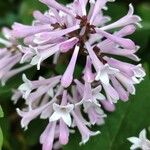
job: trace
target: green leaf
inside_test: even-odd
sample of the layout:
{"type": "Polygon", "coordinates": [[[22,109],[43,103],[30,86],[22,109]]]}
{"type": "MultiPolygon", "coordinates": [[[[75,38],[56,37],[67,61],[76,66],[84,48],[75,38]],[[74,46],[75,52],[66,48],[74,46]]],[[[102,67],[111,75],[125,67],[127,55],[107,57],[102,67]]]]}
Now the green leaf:
{"type": "Polygon", "coordinates": [[[1,105],[0,106],[0,117],[1,119],[4,115],[1,105]]]}
{"type": "Polygon", "coordinates": [[[9,120],[7,116],[6,118],[7,115],[4,116],[6,117],[1,118],[0,121],[1,128],[3,132],[3,140],[4,138],[3,143],[3,147],[7,150],[11,150],[14,148],[11,148],[10,143],[11,143],[10,140],[12,139],[11,132],[11,127],[10,120],[9,120]]]}
{"type": "Polygon", "coordinates": [[[126,8],[124,3],[119,3],[117,2],[115,3],[111,4],[113,3],[108,3],[107,7],[108,5],[108,10],[106,11],[104,11],[106,15],[110,16],[112,18],[112,22],[114,22],[127,14],[127,10],[128,12],[127,8],[126,8]]]}
{"type": "Polygon", "coordinates": [[[40,120],[36,119],[37,120],[33,120],[31,124],[29,126],[28,130],[25,132],[24,133],[26,141],[26,143],[30,146],[37,145],[35,144],[39,143],[39,138],[42,133],[46,127],[47,123],[47,121],[40,120]]]}
{"type": "Polygon", "coordinates": [[[31,80],[34,75],[35,75],[36,71],[36,67],[32,67],[32,69],[29,69],[23,72],[22,72],[11,78],[7,81],[5,86],[2,87],[0,84],[0,99],[1,97],[0,102],[2,102],[8,100],[10,101],[12,94],[12,89],[17,89],[19,85],[23,83],[22,79],[22,75],[23,73],[27,75],[31,80]]]}
{"type": "Polygon", "coordinates": [[[143,20],[144,21],[150,22],[150,16],[149,18],[150,10],[150,3],[146,2],[148,3],[143,3],[138,6],[137,9],[138,12],[143,20]]]}
{"type": "Polygon", "coordinates": [[[150,81],[150,80],[147,76],[146,78],[137,88],[136,96],[132,96],[129,101],[125,103],[121,102],[120,101],[117,105],[116,110],[114,113],[108,114],[105,125],[104,125],[100,127],[96,127],[92,130],[100,130],[101,134],[95,137],[92,137],[88,143],[83,146],[78,146],[79,141],[78,134],[72,135],[70,138],[70,142],[65,148],[64,146],[64,150],[87,150],[91,149],[95,150],[99,149],[104,150],[118,150],[122,149],[125,150],[129,150],[130,144],[127,140],[127,138],[133,136],[137,136],[142,129],[144,128],[148,128],[150,124],[150,117],[147,115],[150,114],[150,108],[149,110],[150,104],[149,97],[150,81]]]}
{"type": "Polygon", "coordinates": [[[20,14],[21,22],[27,24],[31,24],[31,23],[33,19],[33,18],[32,14],[34,10],[38,10],[43,11],[47,10],[47,9],[46,5],[45,5],[41,3],[37,0],[33,1],[35,0],[26,0],[22,2],[20,9],[20,14]]]}
{"type": "Polygon", "coordinates": [[[3,136],[2,131],[0,126],[0,150],[2,149],[3,140],[3,136]]]}
{"type": "Polygon", "coordinates": [[[71,3],[71,0],[61,0],[60,3],[65,4],[71,3]]]}
{"type": "Polygon", "coordinates": [[[149,18],[150,10],[150,3],[142,3],[144,4],[140,4],[137,8],[137,14],[142,18],[142,22],[141,23],[143,27],[144,28],[138,29],[138,31],[134,34],[134,38],[138,44],[139,45],[143,48],[142,49],[146,48],[149,42],[150,34],[150,16],[149,18]],[[142,36],[142,41],[141,39],[142,36]]]}

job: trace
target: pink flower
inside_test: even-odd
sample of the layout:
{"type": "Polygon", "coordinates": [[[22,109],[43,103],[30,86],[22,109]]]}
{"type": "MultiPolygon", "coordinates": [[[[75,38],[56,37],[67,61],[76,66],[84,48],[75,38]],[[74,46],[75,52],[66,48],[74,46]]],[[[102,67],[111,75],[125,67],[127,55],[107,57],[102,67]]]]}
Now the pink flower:
{"type": "Polygon", "coordinates": [[[28,64],[17,68],[14,68],[16,64],[18,64],[21,59],[22,55],[22,53],[18,50],[17,46],[17,42],[15,38],[12,37],[12,35],[11,30],[7,28],[3,28],[2,32],[4,37],[5,38],[0,38],[0,44],[3,45],[3,48],[0,48],[0,65],[0,80],[3,86],[4,86],[7,80],[21,72],[22,72],[32,67],[32,66],[28,64]]]}
{"type": "MultiPolygon", "coordinates": [[[[24,43],[17,43],[17,48],[20,52],[10,57],[10,54],[7,55],[8,51],[4,48],[0,53],[0,59],[2,66],[2,72],[0,69],[0,78],[3,72],[6,73],[17,63],[30,63],[30,65],[18,70],[13,70],[6,79],[32,65],[37,65],[37,70],[46,65],[51,71],[51,77],[47,79],[41,77],[37,80],[30,81],[24,74],[23,77],[24,84],[19,86],[18,91],[14,94],[12,98],[16,103],[21,96],[25,99],[26,106],[23,110],[17,109],[18,113],[22,118],[21,123],[22,127],[26,127],[31,121],[39,116],[42,119],[48,119],[49,123],[45,130],[40,137],[40,142],[43,146],[43,150],[50,150],[54,147],[59,147],[68,143],[70,131],[70,127],[77,127],[82,137],[81,145],[87,142],[91,136],[94,136],[100,133],[99,131],[94,132],[89,129],[91,125],[97,124],[100,125],[104,124],[104,118],[107,116],[103,110],[111,112],[115,110],[115,105],[119,100],[126,101],[129,99],[129,94],[136,94],[135,85],[140,83],[146,74],[141,64],[133,64],[122,61],[114,56],[125,57],[137,62],[140,60],[136,54],[139,48],[139,46],[134,43],[134,41],[125,37],[134,33],[137,27],[141,27],[140,23],[141,19],[140,17],[134,14],[133,6],[130,3],[128,13],[116,22],[110,23],[109,22],[111,18],[103,15],[103,9],[107,10],[107,2],[112,2],[115,0],[75,0],[66,6],[59,3],[55,0],[39,0],[48,6],[48,10],[44,14],[39,11],[35,11],[33,14],[34,18],[32,25],[23,25],[19,23],[14,23],[11,33],[13,42],[21,39],[24,43]],[[63,73],[59,76],[56,68],[60,66],[60,62],[67,65],[63,73]],[[80,69],[80,74],[76,78],[76,68],[80,69]],[[84,117],[85,113],[87,116],[87,121],[84,117]],[[86,8],[90,5],[90,9],[86,8]],[[110,32],[113,28],[114,32],[110,32]],[[11,62],[11,64],[7,66],[5,66],[11,62]],[[49,64],[50,61],[52,65],[49,64]]],[[[0,39],[1,44],[5,44],[6,48],[12,46],[12,42],[0,39]]]]}
{"type": "Polygon", "coordinates": [[[49,123],[45,130],[40,137],[40,142],[43,146],[42,145],[42,150],[52,150],[53,146],[54,139],[56,127],[56,122],[52,122],[54,123],[49,123]]]}

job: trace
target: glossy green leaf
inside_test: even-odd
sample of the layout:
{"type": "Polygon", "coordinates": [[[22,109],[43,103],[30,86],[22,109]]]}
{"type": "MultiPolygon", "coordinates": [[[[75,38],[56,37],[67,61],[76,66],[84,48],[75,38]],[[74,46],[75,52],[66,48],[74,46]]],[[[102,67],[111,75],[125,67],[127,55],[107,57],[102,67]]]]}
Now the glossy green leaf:
{"type": "Polygon", "coordinates": [[[0,106],[0,117],[1,119],[4,115],[1,105],[0,106]]]}
{"type": "Polygon", "coordinates": [[[103,150],[118,150],[122,149],[125,150],[129,150],[130,144],[127,140],[128,137],[135,136],[144,128],[148,128],[150,124],[150,116],[149,118],[150,111],[149,106],[150,108],[149,93],[150,85],[150,81],[149,77],[146,77],[145,81],[142,82],[137,88],[136,96],[132,96],[128,102],[124,103],[125,102],[119,102],[117,105],[116,110],[113,114],[108,114],[105,125],[101,126],[102,127],[93,128],[93,130],[100,130],[101,134],[95,137],[92,137],[88,143],[83,146],[78,146],[79,141],[80,142],[78,137],[77,134],[71,136],[69,145],[63,148],[65,149],[62,150],[87,150],[91,149],[96,150],[100,149],[103,150]]]}
{"type": "Polygon", "coordinates": [[[3,137],[2,131],[0,126],[0,150],[2,149],[3,137]]]}

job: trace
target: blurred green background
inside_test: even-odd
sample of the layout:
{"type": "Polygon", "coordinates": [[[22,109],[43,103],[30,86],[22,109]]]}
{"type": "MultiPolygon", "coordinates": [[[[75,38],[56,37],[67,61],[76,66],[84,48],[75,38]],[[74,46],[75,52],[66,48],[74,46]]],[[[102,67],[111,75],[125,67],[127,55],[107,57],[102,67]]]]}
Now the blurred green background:
{"type": "MultiPolygon", "coordinates": [[[[67,150],[107,150],[129,150],[130,144],[126,139],[131,136],[136,135],[144,128],[150,128],[150,81],[149,77],[150,67],[150,0],[116,0],[116,3],[109,3],[108,7],[109,7],[108,11],[104,13],[111,16],[113,21],[114,21],[123,16],[127,13],[128,8],[128,4],[131,3],[135,6],[135,13],[141,16],[143,20],[143,29],[138,29],[136,33],[131,37],[141,48],[138,53],[141,58],[141,62],[144,66],[147,73],[147,77],[145,79],[141,84],[137,86],[137,92],[135,96],[130,96],[130,101],[126,103],[120,102],[117,105],[116,110],[113,114],[108,114],[108,117],[104,126],[93,128],[94,130],[98,129],[102,132],[99,136],[94,137],[84,146],[79,147],[78,144],[80,140],[80,137],[78,133],[71,136],[69,144],[62,149],[67,150]]],[[[11,89],[15,87],[21,83],[21,77],[18,75],[19,79],[15,78],[11,81],[9,83],[6,87],[0,88],[0,103],[3,108],[4,114],[5,114],[4,118],[0,118],[0,124],[2,128],[4,141],[3,150],[30,150],[34,149],[39,150],[42,148],[38,143],[38,139],[40,134],[43,130],[47,122],[36,120],[31,123],[28,130],[25,132],[21,129],[19,119],[15,112],[15,108],[20,105],[14,106],[10,100],[11,94],[11,89]]],[[[32,12],[37,9],[43,11],[48,8],[36,0],[0,0],[0,28],[4,26],[10,27],[12,23],[16,21],[21,23],[30,24],[32,19],[32,12]]],[[[70,2],[69,0],[58,0],[63,3],[70,2]]],[[[0,132],[0,142],[2,138],[1,131],[0,132]]],[[[1,148],[1,141],[0,146],[1,148]]]]}

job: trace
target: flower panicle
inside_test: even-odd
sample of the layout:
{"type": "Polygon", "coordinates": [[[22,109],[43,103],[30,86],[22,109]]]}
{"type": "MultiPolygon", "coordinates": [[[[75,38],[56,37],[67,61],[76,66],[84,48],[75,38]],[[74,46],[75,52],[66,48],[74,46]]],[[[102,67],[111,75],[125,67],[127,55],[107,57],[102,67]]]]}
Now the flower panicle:
{"type": "Polygon", "coordinates": [[[0,38],[0,43],[5,47],[0,49],[0,79],[3,84],[11,77],[32,67],[37,66],[37,71],[44,67],[52,72],[49,78],[40,77],[36,80],[30,81],[24,73],[22,77],[24,83],[17,88],[14,92],[12,99],[16,104],[20,98],[24,98],[26,106],[23,110],[17,109],[18,114],[22,117],[21,122],[21,126],[26,129],[31,121],[39,116],[42,119],[48,119],[49,123],[40,137],[40,141],[43,150],[50,150],[66,145],[69,141],[69,136],[72,132],[71,128],[77,127],[81,135],[82,139],[81,144],[85,144],[91,136],[94,136],[100,133],[100,131],[91,131],[90,128],[94,124],[101,125],[105,123],[106,111],[112,112],[115,111],[115,105],[119,100],[128,101],[130,94],[135,95],[135,85],[140,83],[144,78],[145,72],[141,64],[133,64],[123,61],[114,56],[124,57],[138,63],[140,59],[136,54],[140,47],[127,37],[135,32],[137,27],[140,27],[141,18],[134,14],[134,8],[130,3],[128,13],[116,22],[110,23],[111,17],[103,15],[103,10],[107,10],[107,2],[112,2],[115,0],[74,0],[72,3],[65,5],[59,3],[55,0],[40,0],[40,2],[48,6],[48,10],[44,13],[37,10],[33,12],[34,19],[31,25],[25,25],[15,22],[12,26],[12,30],[5,29],[3,33],[7,40],[0,38]],[[68,64],[63,74],[58,74],[56,67],[63,63],[68,64]],[[83,66],[81,73],[79,78],[75,78],[76,66],[83,66]],[[14,68],[17,63],[24,64],[28,64],[14,70],[14,68]],[[113,29],[116,32],[109,32],[113,29]],[[90,5],[90,9],[86,8],[90,5]],[[84,117],[86,113],[87,118],[84,117]]]}

